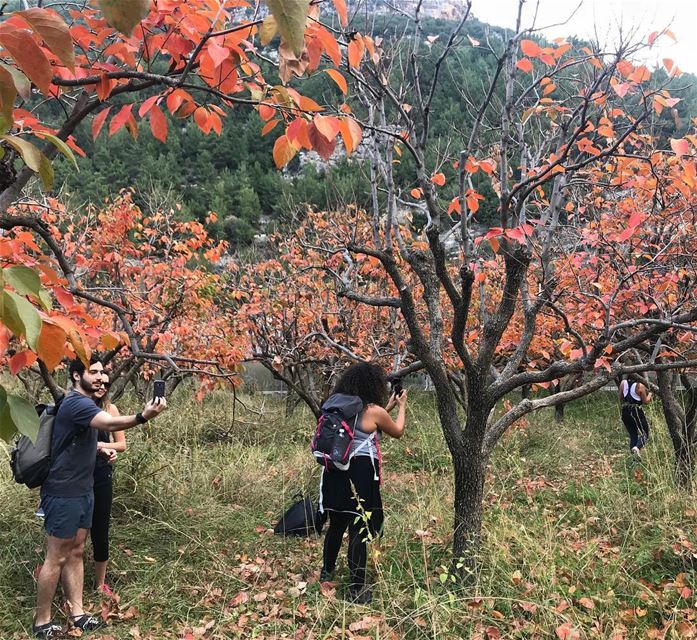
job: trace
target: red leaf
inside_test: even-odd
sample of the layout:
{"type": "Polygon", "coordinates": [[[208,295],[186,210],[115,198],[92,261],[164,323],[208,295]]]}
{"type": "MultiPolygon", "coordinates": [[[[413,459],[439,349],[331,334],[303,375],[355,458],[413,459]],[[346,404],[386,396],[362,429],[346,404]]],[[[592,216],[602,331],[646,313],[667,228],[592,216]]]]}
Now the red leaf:
{"type": "Polygon", "coordinates": [[[100,77],[100,81],[96,87],[96,91],[97,95],[102,102],[106,100],[109,96],[114,86],[114,81],[108,78],[106,74],[104,74],[100,77]]]}
{"type": "Polygon", "coordinates": [[[29,350],[25,350],[16,354],[10,358],[8,363],[11,374],[16,376],[19,371],[32,365],[36,362],[37,358],[36,354],[29,350]]]}
{"type": "Polygon", "coordinates": [[[446,182],[445,176],[442,172],[438,172],[440,173],[434,174],[431,178],[431,182],[436,185],[439,186],[444,186],[446,182]]]}
{"type": "Polygon", "coordinates": [[[75,300],[72,294],[65,289],[61,287],[55,286],[53,290],[54,295],[59,303],[68,311],[73,308],[76,304],[75,300]]]}
{"type": "Polygon", "coordinates": [[[317,127],[314,122],[309,128],[309,137],[312,144],[312,148],[325,160],[329,159],[334,151],[337,140],[335,136],[333,140],[328,140],[317,127]]]}
{"type": "Polygon", "coordinates": [[[220,66],[230,55],[230,51],[216,42],[215,41],[211,41],[207,48],[207,51],[213,62],[216,68],[220,66]]]}
{"type": "Polygon", "coordinates": [[[138,111],[138,117],[142,118],[150,111],[157,101],[160,96],[158,95],[154,95],[145,100],[140,107],[138,111]]]}
{"type": "Polygon", "coordinates": [[[150,115],[150,123],[152,135],[158,140],[163,143],[165,143],[167,138],[167,121],[161,109],[156,105],[154,105],[151,110],[150,115]]]}
{"type": "Polygon", "coordinates": [[[112,136],[124,126],[132,116],[132,110],[133,104],[128,104],[123,106],[117,114],[112,119],[109,126],[109,135],[112,136]]]}
{"type": "Polygon", "coordinates": [[[0,43],[15,61],[17,65],[39,89],[45,95],[49,94],[52,75],[51,65],[48,59],[27,29],[18,29],[16,25],[11,25],[3,22],[0,26],[0,43]]]}
{"type": "Polygon", "coordinates": [[[94,119],[92,123],[92,134],[93,140],[96,140],[112,107],[108,107],[101,111],[94,119]]]}

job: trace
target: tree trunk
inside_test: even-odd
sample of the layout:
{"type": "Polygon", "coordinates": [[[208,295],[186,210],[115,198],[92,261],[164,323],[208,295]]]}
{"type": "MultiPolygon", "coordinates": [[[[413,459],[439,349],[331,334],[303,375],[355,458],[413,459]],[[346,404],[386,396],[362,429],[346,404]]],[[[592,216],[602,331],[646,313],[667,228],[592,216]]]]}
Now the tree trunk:
{"type": "Polygon", "coordinates": [[[465,443],[463,450],[453,455],[454,476],[455,484],[454,517],[453,558],[457,572],[463,577],[471,575],[477,564],[481,540],[485,469],[486,465],[481,448],[470,447],[470,443],[465,443]]]}
{"type": "Polygon", "coordinates": [[[683,376],[683,382],[686,388],[685,393],[686,407],[678,400],[677,384],[680,379],[677,373],[670,371],[659,371],[657,374],[660,396],[664,415],[675,453],[675,463],[676,481],[679,486],[687,490],[691,488],[694,475],[694,467],[697,456],[697,427],[695,417],[695,404],[696,390],[688,376],[683,376]]]}

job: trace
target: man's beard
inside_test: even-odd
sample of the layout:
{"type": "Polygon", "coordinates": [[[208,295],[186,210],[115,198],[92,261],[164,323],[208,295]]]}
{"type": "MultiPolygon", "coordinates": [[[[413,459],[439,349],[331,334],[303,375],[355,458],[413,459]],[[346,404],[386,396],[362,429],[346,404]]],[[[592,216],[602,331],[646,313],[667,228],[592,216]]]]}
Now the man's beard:
{"type": "Polygon", "coordinates": [[[84,377],[81,376],[81,385],[83,389],[86,393],[92,397],[95,397],[95,395],[102,387],[101,383],[96,383],[92,384],[86,381],[84,377]]]}

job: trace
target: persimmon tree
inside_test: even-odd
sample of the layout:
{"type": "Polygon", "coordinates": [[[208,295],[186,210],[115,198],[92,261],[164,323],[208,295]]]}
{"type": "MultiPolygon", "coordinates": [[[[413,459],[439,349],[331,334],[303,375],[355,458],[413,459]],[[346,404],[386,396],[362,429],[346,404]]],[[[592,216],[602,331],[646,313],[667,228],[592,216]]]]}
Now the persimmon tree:
{"type": "MultiPolygon", "coordinates": [[[[40,315],[40,305],[45,313],[52,302],[46,288],[40,288],[41,278],[66,277],[68,292],[83,301],[111,309],[123,325],[124,317],[111,301],[83,289],[68,258],[37,212],[44,206],[39,197],[31,207],[20,208],[28,184],[37,175],[44,190],[51,190],[53,179],[52,159],[59,151],[75,164],[75,154],[82,154],[72,134],[87,121],[96,140],[105,128],[110,136],[124,128],[136,137],[138,119],[148,119],[153,136],[165,143],[171,120],[191,118],[204,133],[219,133],[231,109],[244,106],[257,109],[266,124],[259,134],[266,134],[279,125],[280,135],[273,152],[278,164],[291,158],[301,147],[327,153],[337,142],[330,132],[339,129],[349,152],[360,140],[360,130],[347,109],[330,109],[304,97],[287,84],[292,78],[315,72],[321,63],[336,68],[344,56],[335,34],[320,23],[320,6],[305,0],[270,0],[265,4],[251,5],[243,0],[135,0],[123,3],[101,0],[90,3],[54,2],[46,9],[41,1],[23,3],[24,9],[5,16],[0,26],[0,228],[10,233],[8,243],[29,243],[24,231],[33,233],[31,242],[54,255],[62,274],[41,275],[31,266],[8,261],[1,323],[42,361],[55,362],[60,353],[86,355],[70,312],[61,315],[69,325],[68,342],[50,340],[51,350],[37,337],[58,321],[57,314],[50,323],[40,315]],[[274,64],[267,54],[276,41],[276,68],[283,84],[268,84],[261,68],[274,64]]],[[[8,437],[17,428],[31,434],[37,426],[28,408],[13,396],[3,404],[3,436],[8,437]]],[[[334,0],[333,5],[342,29],[348,23],[344,0],[334,0]]],[[[327,77],[343,88],[346,80],[338,70],[327,67],[327,77]]],[[[148,354],[132,348],[134,357],[143,358],[148,354]]],[[[40,255],[29,259],[41,264],[40,255]]]]}
{"type": "MultiPolygon", "coordinates": [[[[695,137],[673,140],[662,149],[651,135],[651,122],[678,102],[645,66],[631,61],[659,37],[672,37],[669,32],[651,34],[646,42],[621,41],[611,52],[592,44],[577,48],[562,39],[549,43],[536,39],[535,25],[524,27],[520,2],[517,27],[504,42],[468,42],[497,61],[488,89],[455,87],[474,116],[458,150],[433,137],[430,109],[434,94],[448,84],[448,67],[464,42],[469,5],[447,41],[435,45],[423,30],[418,2],[403,37],[371,47],[358,36],[350,42],[349,66],[362,126],[371,133],[366,150],[374,207],[364,220],[374,229],[366,241],[349,232],[340,240],[309,227],[312,240],[302,240],[355,264],[357,255],[376,259],[391,282],[383,294],[360,304],[399,309],[409,334],[409,349],[433,381],[440,424],[452,458],[455,490],[453,552],[465,566],[473,562],[480,541],[486,469],[493,449],[510,426],[529,412],[563,403],[598,390],[623,371],[644,372],[658,363],[626,364],[621,356],[638,346],[693,325],[697,317],[693,288],[682,292],[671,284],[674,269],[693,269],[680,252],[670,251],[675,239],[655,232],[665,217],[691,210],[681,183],[690,180],[695,137]],[[500,413],[498,403],[518,388],[554,385],[560,378],[583,373],[586,378],[574,388],[516,402],[500,413]],[[489,186],[500,223],[477,235],[474,223],[485,194],[475,188],[474,176],[489,186]],[[428,220],[421,231],[398,224],[399,205],[410,200],[428,220]],[[411,194],[399,193],[394,176],[397,161],[414,168],[411,194]],[[670,184],[675,198],[666,202],[661,196],[670,184]],[[454,182],[456,195],[442,196],[454,182]],[[641,244],[640,236],[651,240],[647,248],[641,244]]],[[[681,73],[671,60],[663,62],[672,79],[681,73]]]]}
{"type": "Polygon", "coordinates": [[[346,362],[379,361],[393,374],[408,372],[407,333],[397,307],[368,307],[361,303],[380,295],[390,284],[378,262],[369,256],[358,256],[356,264],[347,265],[343,256],[326,252],[322,247],[303,241],[305,228],[319,230],[322,237],[349,233],[366,238],[372,231],[369,225],[356,225],[354,209],[342,217],[328,218],[325,212],[309,211],[298,233],[285,237],[278,233],[270,239],[275,256],[247,266],[239,265],[238,276],[230,284],[229,297],[236,301],[235,314],[237,328],[242,334],[240,343],[247,342],[246,360],[259,362],[277,379],[286,385],[292,397],[297,396],[319,417],[320,405],[346,362]]]}

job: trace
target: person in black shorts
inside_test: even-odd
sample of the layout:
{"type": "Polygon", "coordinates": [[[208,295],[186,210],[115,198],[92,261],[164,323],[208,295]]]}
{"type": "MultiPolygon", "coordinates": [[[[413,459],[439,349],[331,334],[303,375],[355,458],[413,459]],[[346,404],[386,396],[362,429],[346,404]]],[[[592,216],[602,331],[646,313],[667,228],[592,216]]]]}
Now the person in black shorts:
{"type": "MultiPolygon", "coordinates": [[[[81,631],[91,631],[100,625],[99,619],[84,612],[83,604],[84,568],[83,559],[84,545],[92,520],[94,503],[93,482],[97,450],[98,430],[120,431],[142,424],[155,417],[166,408],[165,398],[159,398],[147,403],[142,412],[127,416],[113,416],[98,407],[94,401],[95,393],[102,387],[103,365],[93,357],[88,367],[80,360],[70,361],[69,372],[72,387],[60,404],[53,425],[52,452],[60,451],[59,455],[53,455],[47,478],[41,488],[41,507],[44,512],[44,527],[48,536],[46,558],[38,576],[37,601],[33,629],[35,637],[50,640],[63,636],[62,627],[52,622],[52,602],[60,579],[69,605],[72,626],[81,631]]],[[[104,454],[113,459],[113,452],[104,454]]]]}
{"type": "Polygon", "coordinates": [[[625,378],[619,384],[619,396],[621,404],[621,417],[629,436],[629,447],[633,455],[638,457],[641,449],[645,446],[649,437],[649,424],[641,405],[651,402],[652,397],[643,384],[636,382],[632,383],[625,378]]]}
{"type": "MultiPolygon", "coordinates": [[[[107,565],[109,558],[109,536],[113,495],[113,467],[114,457],[108,452],[123,453],[126,449],[126,437],[123,431],[110,432],[102,430],[98,431],[97,456],[94,473],[94,507],[92,525],[90,531],[95,567],[95,586],[97,590],[108,596],[114,595],[106,581],[107,565]]],[[[109,401],[108,392],[111,385],[109,373],[104,372],[102,379],[102,386],[95,394],[95,403],[114,417],[120,415],[116,406],[109,401]]]]}
{"type": "Polygon", "coordinates": [[[344,533],[348,530],[348,562],[350,573],[348,599],[359,604],[368,604],[372,599],[372,593],[366,585],[367,541],[382,533],[383,513],[380,486],[381,478],[379,440],[382,433],[400,439],[404,432],[407,395],[405,390],[388,398],[387,382],[381,368],[373,363],[359,363],[348,368],[340,378],[330,397],[337,394],[360,397],[364,408],[357,418],[352,444],[350,465],[347,471],[325,468],[323,471],[320,490],[321,510],[329,513],[329,526],[325,539],[320,582],[333,580],[344,533]],[[397,419],[393,420],[388,412],[395,407],[399,408],[397,419]]]}

